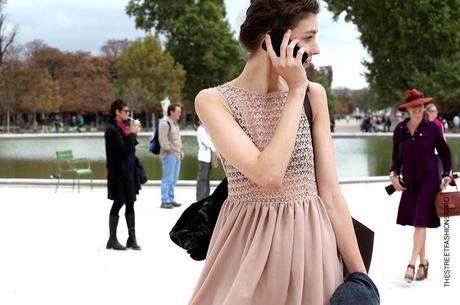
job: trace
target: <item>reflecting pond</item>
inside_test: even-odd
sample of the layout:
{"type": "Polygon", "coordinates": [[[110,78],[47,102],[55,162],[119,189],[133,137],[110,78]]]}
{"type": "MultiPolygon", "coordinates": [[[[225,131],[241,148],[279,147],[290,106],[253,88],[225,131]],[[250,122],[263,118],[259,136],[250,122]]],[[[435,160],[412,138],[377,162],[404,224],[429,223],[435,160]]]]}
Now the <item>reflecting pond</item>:
{"type": "MultiPolygon", "coordinates": [[[[0,178],[49,178],[56,170],[55,151],[60,150],[72,149],[75,158],[86,158],[90,160],[96,179],[106,179],[104,137],[81,137],[76,138],[0,138],[0,178]]],[[[339,177],[358,177],[387,175],[389,170],[391,154],[391,140],[388,136],[379,138],[334,138],[336,164],[339,177]]],[[[197,151],[197,144],[194,136],[184,136],[183,139],[186,156],[182,163],[180,180],[196,180],[198,165],[196,157],[197,151]]],[[[137,155],[142,161],[150,180],[161,180],[161,162],[158,156],[151,154],[148,150],[148,137],[139,137],[139,144],[137,148],[137,155]]],[[[454,166],[460,164],[460,139],[448,139],[452,151],[454,166]]],[[[218,180],[224,176],[223,168],[213,169],[211,179],[218,180]]]]}

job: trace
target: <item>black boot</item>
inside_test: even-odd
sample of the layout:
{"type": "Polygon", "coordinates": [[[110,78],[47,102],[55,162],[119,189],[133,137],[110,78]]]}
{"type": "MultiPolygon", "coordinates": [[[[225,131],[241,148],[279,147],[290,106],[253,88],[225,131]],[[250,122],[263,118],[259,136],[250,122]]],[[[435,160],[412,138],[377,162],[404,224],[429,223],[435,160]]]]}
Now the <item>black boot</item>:
{"type": "Polygon", "coordinates": [[[106,247],[107,249],[122,250],[126,250],[126,248],[118,242],[116,234],[119,217],[118,215],[110,215],[109,220],[109,224],[110,236],[106,247]]]}
{"type": "Polygon", "coordinates": [[[126,247],[135,250],[141,250],[141,248],[137,243],[135,232],[135,218],[134,213],[129,213],[131,214],[125,214],[128,229],[129,235],[128,239],[127,240],[126,247]]]}

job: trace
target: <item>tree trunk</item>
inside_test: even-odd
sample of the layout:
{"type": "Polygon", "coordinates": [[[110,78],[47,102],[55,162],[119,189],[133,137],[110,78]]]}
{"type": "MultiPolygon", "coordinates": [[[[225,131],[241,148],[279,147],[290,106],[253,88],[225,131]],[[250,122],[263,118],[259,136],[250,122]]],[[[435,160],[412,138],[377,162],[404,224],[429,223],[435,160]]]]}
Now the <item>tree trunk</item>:
{"type": "Polygon", "coordinates": [[[32,124],[31,122],[32,129],[34,133],[38,132],[38,123],[36,117],[36,112],[33,112],[32,115],[32,124]]]}
{"type": "Polygon", "coordinates": [[[145,113],[144,111],[145,117],[145,129],[149,128],[149,114],[147,110],[145,113]]]}
{"type": "Polygon", "coordinates": [[[180,118],[180,122],[181,128],[185,128],[186,124],[186,110],[184,105],[182,108],[182,114],[180,118]]]}
{"type": "Polygon", "coordinates": [[[10,110],[7,110],[7,133],[10,133],[10,110]]]}

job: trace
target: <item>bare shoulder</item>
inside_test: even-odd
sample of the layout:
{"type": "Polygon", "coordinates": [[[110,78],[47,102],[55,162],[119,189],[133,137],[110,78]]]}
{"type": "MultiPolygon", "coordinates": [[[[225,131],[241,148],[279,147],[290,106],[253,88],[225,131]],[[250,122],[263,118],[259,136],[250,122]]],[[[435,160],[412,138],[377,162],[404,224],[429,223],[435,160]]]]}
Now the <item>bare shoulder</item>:
{"type": "Polygon", "coordinates": [[[209,89],[204,89],[200,91],[197,95],[195,99],[195,109],[199,115],[204,112],[207,112],[207,110],[211,110],[216,111],[214,110],[221,109],[230,110],[222,95],[214,88],[207,88],[209,89]]]}
{"type": "Polygon", "coordinates": [[[210,99],[215,99],[219,97],[220,97],[220,95],[215,88],[208,88],[200,91],[197,95],[195,99],[195,102],[197,102],[210,99]]]}
{"type": "Polygon", "coordinates": [[[326,100],[327,102],[327,96],[325,88],[319,83],[311,82],[309,84],[309,94],[311,99],[315,101],[312,101],[317,103],[322,101],[320,100],[326,100]]]}
{"type": "Polygon", "coordinates": [[[313,113],[313,117],[316,117],[316,114],[318,114],[328,110],[328,106],[327,94],[325,88],[319,83],[314,82],[310,82],[309,85],[309,94],[310,102],[312,109],[313,113]]]}

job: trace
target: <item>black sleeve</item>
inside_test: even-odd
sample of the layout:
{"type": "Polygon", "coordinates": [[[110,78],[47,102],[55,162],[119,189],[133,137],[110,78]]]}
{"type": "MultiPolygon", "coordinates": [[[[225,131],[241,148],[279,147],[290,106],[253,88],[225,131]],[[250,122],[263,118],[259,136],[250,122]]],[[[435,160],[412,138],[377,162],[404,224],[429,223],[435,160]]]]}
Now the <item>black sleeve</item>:
{"type": "Polygon", "coordinates": [[[440,129],[436,126],[436,128],[432,128],[435,130],[435,147],[438,152],[439,155],[442,162],[443,168],[443,172],[442,177],[448,176],[451,170],[452,170],[451,153],[446,141],[445,140],[440,129]]]}
{"type": "Polygon", "coordinates": [[[393,171],[399,175],[402,164],[402,158],[400,150],[401,140],[402,136],[401,135],[401,129],[399,125],[394,129],[393,136],[393,141],[392,158],[392,162],[390,171],[393,171]]]}

